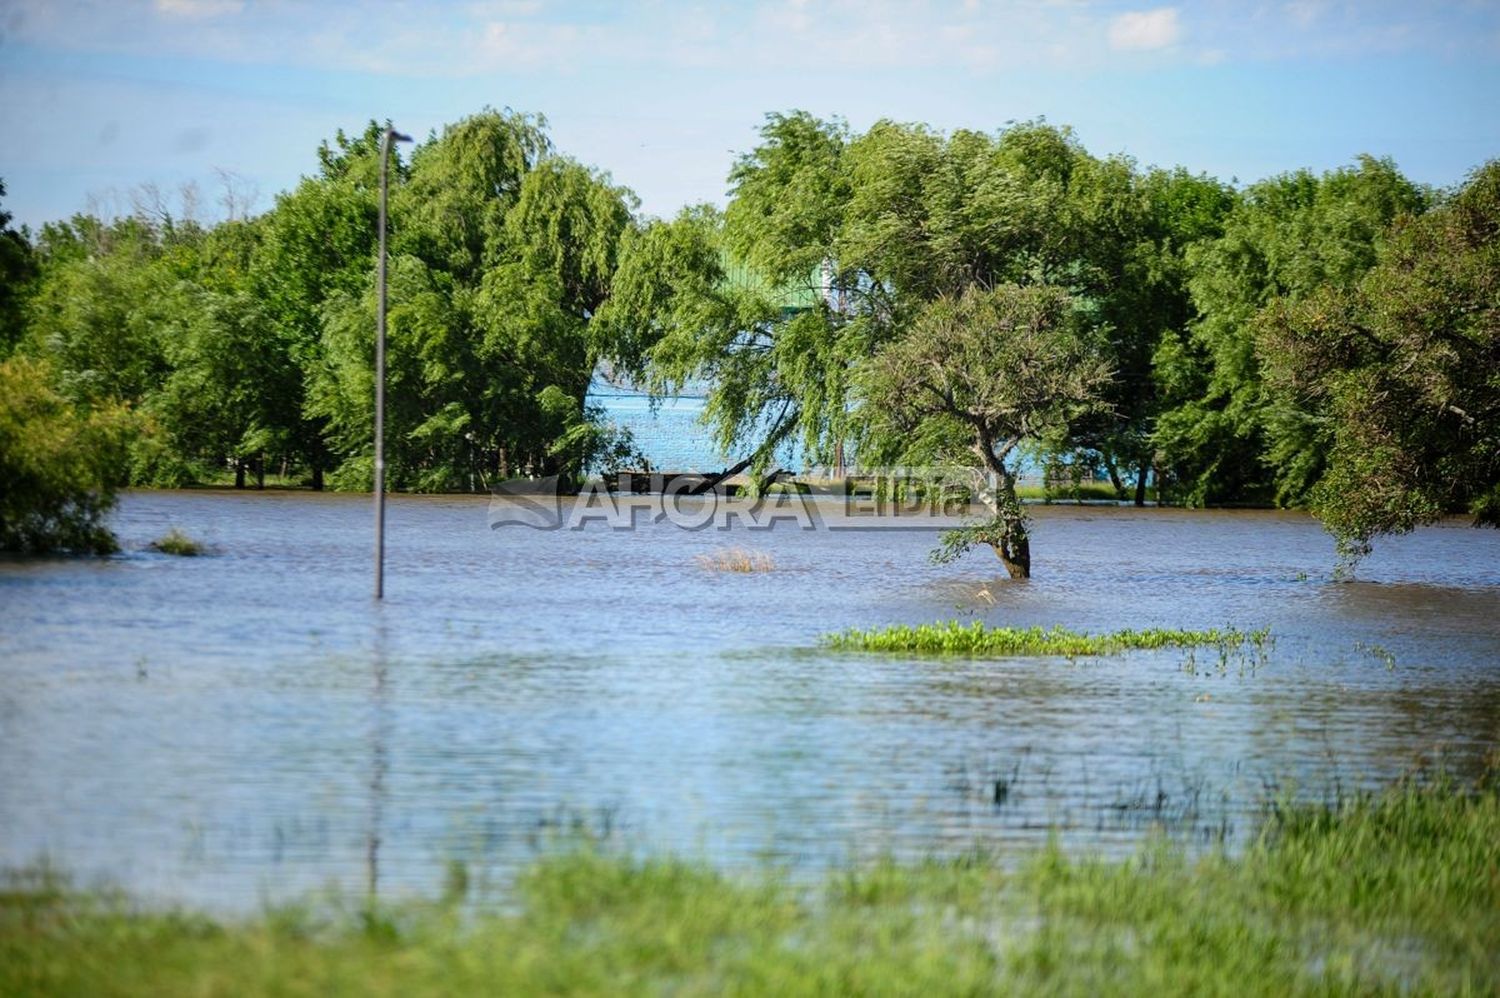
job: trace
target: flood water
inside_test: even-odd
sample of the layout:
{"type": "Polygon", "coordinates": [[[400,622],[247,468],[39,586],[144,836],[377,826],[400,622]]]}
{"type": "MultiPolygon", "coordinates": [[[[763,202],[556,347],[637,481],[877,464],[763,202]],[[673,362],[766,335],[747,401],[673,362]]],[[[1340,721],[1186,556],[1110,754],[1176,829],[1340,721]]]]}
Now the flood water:
{"type": "Polygon", "coordinates": [[[370,600],[370,508],[365,497],[286,493],[140,492],[125,496],[114,521],[126,551],[116,558],[0,561],[0,868],[49,861],[151,899],[239,909],[321,888],[433,894],[451,860],[497,884],[543,850],[588,834],[624,848],[812,871],[866,857],[1038,844],[1053,830],[1072,848],[1128,850],[1154,825],[1196,842],[1243,836],[1270,787],[1317,794],[1375,784],[1438,754],[1461,770],[1500,744],[1500,533],[1449,523],[1381,543],[1354,583],[1331,581],[1332,542],[1303,514],[1035,506],[1035,579],[1012,584],[987,552],[935,567],[932,531],[841,530],[825,529],[692,530],[639,519],[635,530],[490,528],[487,497],[394,497],[389,508],[387,601],[370,600]],[[1266,660],[1169,650],[1096,659],[934,660],[819,651],[818,636],[834,629],[957,618],[1099,630],[1146,626],[1271,628],[1276,641],[1266,660]],[[770,553],[776,570],[752,575],[709,571],[695,557],[734,544],[770,553]],[[212,546],[209,556],[177,559],[145,549],[173,525],[212,546]]]}

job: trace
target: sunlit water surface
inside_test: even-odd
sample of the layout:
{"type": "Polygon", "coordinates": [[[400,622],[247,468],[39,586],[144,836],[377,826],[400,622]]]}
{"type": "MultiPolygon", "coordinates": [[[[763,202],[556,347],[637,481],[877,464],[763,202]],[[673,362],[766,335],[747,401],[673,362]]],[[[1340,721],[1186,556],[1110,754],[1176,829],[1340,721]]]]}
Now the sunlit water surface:
{"type": "Polygon", "coordinates": [[[940,568],[928,562],[932,531],[848,530],[834,506],[820,511],[821,529],[694,531],[640,517],[635,530],[490,528],[486,498],[394,498],[389,508],[387,601],[371,602],[370,506],[358,496],[141,491],[124,497],[115,522],[126,552],[111,559],[0,560],[0,867],[49,861],[148,898],[238,909],[328,886],[393,895],[434,892],[452,860],[496,886],[540,851],[586,834],[625,848],[812,871],[874,855],[911,856],[1040,843],[1054,829],[1068,846],[1120,852],[1156,826],[1198,843],[1244,837],[1264,797],[1294,784],[1315,795],[1376,784],[1440,753],[1451,768],[1472,767],[1500,742],[1500,533],[1449,523],[1381,543],[1354,584],[1331,581],[1332,542],[1303,514],[1035,507],[1035,579],[1012,584],[984,552],[940,568]],[[934,660],[828,653],[817,642],[828,630],[955,618],[1100,630],[1144,626],[1272,628],[1270,657],[1172,651],[1094,659],[934,660]],[[776,569],[755,575],[709,571],[695,557],[732,544],[770,553],[776,569]],[[205,558],[169,558],[146,548],[173,525],[212,546],[205,558]]]}

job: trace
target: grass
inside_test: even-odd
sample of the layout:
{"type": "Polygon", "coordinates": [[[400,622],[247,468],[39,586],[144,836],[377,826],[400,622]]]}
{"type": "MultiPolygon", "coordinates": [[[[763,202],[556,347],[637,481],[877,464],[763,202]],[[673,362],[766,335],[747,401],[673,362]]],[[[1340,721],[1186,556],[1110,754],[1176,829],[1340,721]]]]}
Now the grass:
{"type": "Polygon", "coordinates": [[[639,860],[582,851],[543,860],[522,874],[505,908],[478,911],[449,899],[397,908],[327,905],[278,909],[230,923],[187,913],[146,911],[117,896],[73,892],[51,873],[32,871],[0,887],[0,992],[7,995],[636,994],[976,994],[980,993],[1137,994],[1495,993],[1500,986],[1500,794],[1493,779],[1469,787],[1443,779],[1411,782],[1333,805],[1269,808],[1258,836],[1241,852],[1198,856],[1158,841],[1124,862],[1071,858],[1053,846],[1006,865],[990,854],[914,863],[882,862],[834,872],[816,883],[799,885],[772,871],[730,877],[703,865],[668,859],[639,860]]]}
{"type": "MultiPolygon", "coordinates": [[[[1049,502],[1094,501],[1120,502],[1134,499],[1134,490],[1131,486],[1123,496],[1107,483],[1085,482],[1075,486],[1070,483],[1060,483],[1049,485],[1027,483],[1017,485],[1016,490],[1018,499],[1049,502]]],[[[1155,490],[1147,490],[1149,494],[1155,490]]]]}
{"type": "Polygon", "coordinates": [[[738,547],[733,547],[717,550],[711,553],[698,555],[696,561],[702,567],[709,570],[744,573],[769,572],[775,569],[774,560],[770,554],[738,547]]]}
{"type": "Polygon", "coordinates": [[[1127,650],[1212,645],[1225,649],[1249,643],[1261,649],[1269,640],[1269,629],[1247,632],[1233,629],[1185,630],[1154,629],[1121,631],[1096,635],[1072,631],[1059,626],[1049,629],[1033,628],[991,627],[977,620],[966,625],[956,620],[938,624],[896,625],[882,629],[862,630],[854,629],[825,636],[825,644],[838,650],[988,657],[1027,656],[1097,656],[1127,650]]]}
{"type": "Polygon", "coordinates": [[[176,528],[172,528],[167,534],[151,543],[150,547],[159,552],[171,555],[190,557],[201,555],[205,550],[205,546],[176,528]]]}

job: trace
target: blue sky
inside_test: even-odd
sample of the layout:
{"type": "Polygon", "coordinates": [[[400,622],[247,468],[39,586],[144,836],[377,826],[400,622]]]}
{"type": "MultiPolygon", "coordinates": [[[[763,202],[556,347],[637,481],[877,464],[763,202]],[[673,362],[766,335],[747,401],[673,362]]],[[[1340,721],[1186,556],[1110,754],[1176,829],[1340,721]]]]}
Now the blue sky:
{"type": "Polygon", "coordinates": [[[1493,2],[1122,3],[1081,0],[746,0],[741,3],[469,1],[440,3],[259,0],[0,0],[0,174],[9,189],[3,207],[33,226],[89,207],[109,213],[131,211],[131,189],[150,182],[175,206],[183,183],[198,185],[200,218],[220,215],[225,173],[260,209],[316,166],[315,146],[340,128],[356,131],[373,116],[420,135],[488,105],[544,113],[558,148],[635,189],[647,214],[670,215],[687,202],[721,201],[732,155],[752,147],[764,113],[795,108],[844,117],[861,130],[881,117],[982,130],[1037,116],[1074,127],[1088,149],[1248,181],[1297,167],[1332,168],[1363,152],[1391,156],[1418,181],[1447,186],[1500,149],[1500,4],[1493,2]]]}

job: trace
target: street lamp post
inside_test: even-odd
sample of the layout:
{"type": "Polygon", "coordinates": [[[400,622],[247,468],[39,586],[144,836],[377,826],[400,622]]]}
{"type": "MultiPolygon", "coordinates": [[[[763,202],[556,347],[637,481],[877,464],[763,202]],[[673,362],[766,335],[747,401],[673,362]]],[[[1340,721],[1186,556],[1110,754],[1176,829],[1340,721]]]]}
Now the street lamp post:
{"type": "Polygon", "coordinates": [[[375,367],[374,475],[375,539],[374,597],[378,600],[383,598],[384,527],[385,520],[384,449],[385,343],[386,336],[387,268],[386,236],[388,176],[391,143],[412,140],[388,125],[382,135],[380,149],[380,195],[378,219],[378,239],[379,243],[377,280],[378,292],[375,367]]]}

